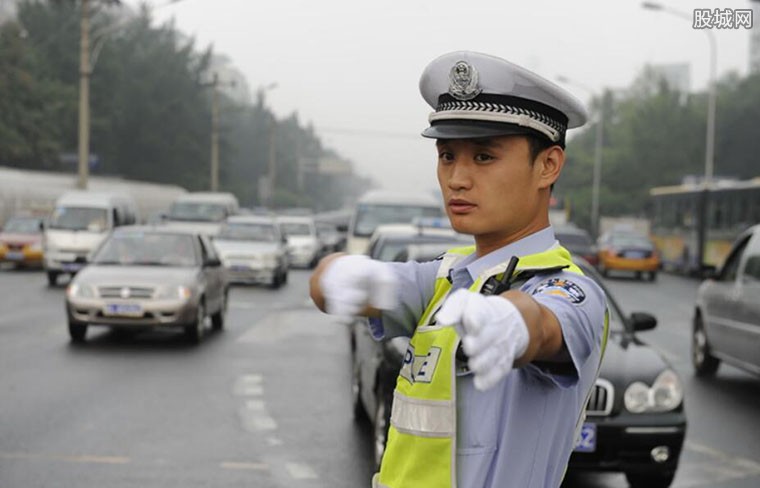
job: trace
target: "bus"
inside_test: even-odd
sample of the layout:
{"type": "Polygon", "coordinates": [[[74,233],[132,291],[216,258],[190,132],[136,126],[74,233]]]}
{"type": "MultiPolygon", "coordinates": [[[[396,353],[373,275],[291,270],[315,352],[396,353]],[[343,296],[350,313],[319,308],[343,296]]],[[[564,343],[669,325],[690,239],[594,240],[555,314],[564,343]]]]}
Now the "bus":
{"type": "Polygon", "coordinates": [[[660,253],[664,269],[692,275],[700,275],[705,267],[717,267],[721,265],[731,248],[733,241],[743,230],[760,221],[760,176],[749,180],[717,180],[707,189],[699,182],[670,186],[654,187],[650,191],[651,234],[660,253]]]}
{"type": "Polygon", "coordinates": [[[400,224],[409,224],[420,218],[432,218],[445,217],[441,200],[427,194],[411,194],[377,190],[369,192],[358,200],[349,224],[346,247],[346,251],[351,254],[362,254],[366,253],[371,235],[379,225],[399,223],[400,224]]]}

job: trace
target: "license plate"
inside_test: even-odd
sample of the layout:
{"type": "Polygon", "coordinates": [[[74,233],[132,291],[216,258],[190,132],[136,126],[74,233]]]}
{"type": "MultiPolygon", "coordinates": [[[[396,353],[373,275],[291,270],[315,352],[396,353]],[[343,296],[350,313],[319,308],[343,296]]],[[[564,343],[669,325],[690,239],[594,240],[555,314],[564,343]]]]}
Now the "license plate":
{"type": "Polygon", "coordinates": [[[232,265],[230,269],[233,271],[248,271],[250,268],[248,266],[242,265],[232,265]]]}
{"type": "Polygon", "coordinates": [[[20,261],[24,259],[24,256],[22,252],[14,251],[10,251],[12,252],[7,252],[5,256],[6,259],[12,261],[20,261]]]}
{"type": "Polygon", "coordinates": [[[142,316],[142,307],[138,304],[108,304],[106,307],[106,314],[113,316],[142,316]]]}
{"type": "Polygon", "coordinates": [[[62,264],[62,269],[65,271],[79,271],[83,266],[83,264],[75,263],[66,263],[62,264]]]}
{"type": "Polygon", "coordinates": [[[625,253],[625,257],[632,259],[640,259],[645,257],[645,253],[638,251],[630,251],[625,253]]]}
{"type": "Polygon", "coordinates": [[[584,423],[580,432],[580,436],[573,451],[580,452],[594,452],[596,448],[596,424],[590,423],[584,423]]]}

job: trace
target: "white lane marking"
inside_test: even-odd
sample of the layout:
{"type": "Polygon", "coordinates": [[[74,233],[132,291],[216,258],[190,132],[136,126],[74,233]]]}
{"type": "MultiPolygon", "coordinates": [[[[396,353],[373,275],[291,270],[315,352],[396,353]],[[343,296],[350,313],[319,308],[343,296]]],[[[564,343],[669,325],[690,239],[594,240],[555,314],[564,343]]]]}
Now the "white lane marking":
{"type": "Polygon", "coordinates": [[[297,479],[317,479],[318,477],[316,473],[312,468],[305,464],[295,463],[286,463],[286,468],[292,478],[297,479]]]}
{"type": "Polygon", "coordinates": [[[264,471],[269,470],[269,465],[265,463],[255,462],[223,462],[219,464],[221,469],[240,470],[249,470],[264,471]]]}
{"type": "Polygon", "coordinates": [[[70,455],[48,454],[22,453],[6,452],[0,452],[0,459],[16,459],[39,460],[49,460],[76,463],[103,464],[126,464],[131,463],[131,458],[123,456],[106,456],[84,455],[70,455]]]}
{"type": "Polygon", "coordinates": [[[264,430],[275,430],[277,427],[275,420],[270,416],[263,401],[259,400],[247,400],[239,410],[242,425],[248,432],[256,432],[264,430]]]}
{"type": "Polygon", "coordinates": [[[267,441],[270,446],[279,446],[283,444],[283,441],[280,439],[276,437],[269,437],[268,436],[267,441]]]}
{"type": "Polygon", "coordinates": [[[246,374],[248,375],[243,375],[237,378],[233,387],[233,394],[236,396],[263,396],[263,377],[258,374],[246,374]]]}
{"type": "Polygon", "coordinates": [[[264,316],[236,339],[237,343],[262,344],[269,344],[283,342],[294,338],[307,336],[314,337],[333,337],[338,333],[342,332],[344,325],[337,321],[336,317],[325,314],[315,309],[311,310],[290,310],[272,311],[264,316]]]}

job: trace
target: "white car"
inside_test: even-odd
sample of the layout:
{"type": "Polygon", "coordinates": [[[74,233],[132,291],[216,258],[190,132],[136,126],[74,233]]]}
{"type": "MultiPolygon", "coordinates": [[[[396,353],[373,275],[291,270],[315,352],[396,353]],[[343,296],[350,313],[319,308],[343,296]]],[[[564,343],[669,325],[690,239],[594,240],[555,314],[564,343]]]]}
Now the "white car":
{"type": "Polygon", "coordinates": [[[285,238],[280,229],[278,222],[271,216],[248,215],[229,217],[214,240],[214,244],[227,273],[227,277],[230,282],[259,283],[269,284],[272,288],[278,288],[287,281],[289,262],[288,252],[285,238]]]}
{"type": "Polygon", "coordinates": [[[322,244],[318,238],[314,218],[307,216],[278,216],[277,219],[283,232],[287,238],[290,261],[293,266],[311,268],[315,266],[320,256],[320,252],[322,248],[322,244]]]}

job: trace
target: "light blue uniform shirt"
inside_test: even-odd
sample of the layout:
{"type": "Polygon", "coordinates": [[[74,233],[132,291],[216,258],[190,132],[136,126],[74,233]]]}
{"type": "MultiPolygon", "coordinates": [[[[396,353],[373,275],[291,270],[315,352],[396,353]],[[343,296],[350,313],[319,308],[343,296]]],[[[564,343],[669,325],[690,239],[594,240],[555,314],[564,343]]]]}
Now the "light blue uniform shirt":
{"type": "MultiPolygon", "coordinates": [[[[457,398],[457,450],[456,471],[459,488],[555,488],[560,485],[570,453],[574,445],[575,427],[589,389],[595,380],[601,351],[605,306],[603,290],[591,279],[568,271],[530,278],[520,289],[551,310],[559,320],[565,344],[570,356],[567,371],[562,374],[553,374],[534,364],[515,369],[491,389],[483,392],[474,389],[472,373],[459,373],[456,380],[457,398]]],[[[434,284],[440,261],[424,262],[390,263],[399,278],[399,307],[382,314],[382,325],[386,337],[410,335],[434,293],[434,284]]],[[[472,254],[459,261],[451,270],[452,289],[469,287],[480,273],[500,263],[506,262],[514,255],[519,257],[544,251],[557,244],[553,230],[549,227],[479,258],[472,254]]]]}

